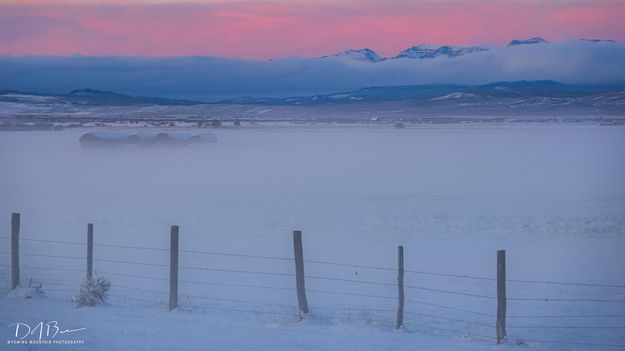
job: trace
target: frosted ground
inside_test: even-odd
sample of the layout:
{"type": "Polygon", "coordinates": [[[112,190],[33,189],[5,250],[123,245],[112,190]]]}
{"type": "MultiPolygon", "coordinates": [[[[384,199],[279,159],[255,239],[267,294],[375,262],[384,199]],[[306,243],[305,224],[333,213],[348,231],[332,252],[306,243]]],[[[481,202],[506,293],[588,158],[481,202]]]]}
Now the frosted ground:
{"type": "MultiPolygon", "coordinates": [[[[95,223],[95,244],[169,248],[169,225],[180,224],[181,250],[292,258],[291,231],[303,230],[305,260],[395,268],[397,245],[404,245],[407,270],[494,278],[496,249],[507,249],[508,279],[625,285],[625,127],[558,125],[425,126],[400,130],[380,127],[217,130],[219,143],[200,147],[82,149],[77,142],[84,129],[53,132],[3,132],[0,136],[0,213],[5,219],[0,237],[8,237],[10,213],[22,213],[22,238],[84,243],[87,222],[95,223]]],[[[310,316],[298,324],[292,261],[181,252],[180,265],[218,270],[180,269],[180,309],[167,312],[168,270],[168,251],[95,246],[95,270],[113,282],[108,305],[77,309],[69,301],[83,275],[84,260],[48,256],[85,257],[82,245],[22,240],[22,281],[42,282],[44,294],[30,299],[7,297],[9,255],[0,254],[0,326],[3,350],[49,349],[70,350],[222,350],[226,349],[403,350],[619,350],[625,341],[625,288],[508,282],[509,298],[545,298],[549,301],[517,300],[508,301],[508,344],[497,346],[494,341],[495,286],[494,281],[406,272],[406,284],[426,289],[406,289],[406,328],[394,331],[395,279],[394,271],[306,262],[306,275],[344,280],[307,279],[310,316]],[[70,335],[86,342],[82,345],[5,345],[14,330],[5,326],[18,321],[33,323],[56,320],[65,328],[88,328],[70,335]],[[379,282],[390,285],[347,282],[343,280],[379,282]],[[111,261],[128,261],[155,264],[150,266],[111,261]],[[232,270],[283,274],[237,273],[232,270]]],[[[9,252],[9,241],[0,238],[1,253],[9,252]]]]}

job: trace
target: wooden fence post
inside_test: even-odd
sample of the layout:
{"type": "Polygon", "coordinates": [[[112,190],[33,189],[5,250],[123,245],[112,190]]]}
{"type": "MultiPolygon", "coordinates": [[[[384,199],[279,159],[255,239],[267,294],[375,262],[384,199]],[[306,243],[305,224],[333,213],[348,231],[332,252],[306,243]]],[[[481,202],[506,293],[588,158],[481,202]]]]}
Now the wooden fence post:
{"type": "Polygon", "coordinates": [[[179,252],[179,226],[171,226],[170,256],[170,285],[169,308],[170,311],[177,307],[178,299],[178,274],[179,252]]]}
{"type": "Polygon", "coordinates": [[[20,283],[19,251],[19,241],[20,219],[20,213],[12,213],[11,222],[11,257],[12,279],[12,289],[16,289],[20,283]]]}
{"type": "Polygon", "coordinates": [[[506,319],[506,279],[505,256],[505,250],[499,250],[497,253],[497,319],[496,324],[497,340],[497,344],[499,344],[505,339],[506,335],[505,325],[506,319]]]}
{"type": "Polygon", "coordinates": [[[400,329],[403,325],[404,309],[404,255],[403,246],[398,246],[398,307],[397,314],[396,329],[400,329]]]}
{"type": "Polygon", "coordinates": [[[298,301],[300,314],[300,318],[303,318],[303,313],[307,313],[309,312],[305,288],[304,264],[303,255],[302,232],[298,230],[293,232],[293,236],[294,252],[295,259],[296,277],[296,284],[298,301]]]}
{"type": "Polygon", "coordinates": [[[93,224],[89,222],[88,226],[87,241],[87,279],[91,279],[93,275],[93,224]]]}

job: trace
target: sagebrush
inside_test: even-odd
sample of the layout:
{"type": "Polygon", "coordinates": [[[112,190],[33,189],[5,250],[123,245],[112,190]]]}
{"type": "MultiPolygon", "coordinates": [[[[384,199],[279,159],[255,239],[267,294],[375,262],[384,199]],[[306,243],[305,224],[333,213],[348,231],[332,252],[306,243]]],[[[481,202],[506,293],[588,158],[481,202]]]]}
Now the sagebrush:
{"type": "Polygon", "coordinates": [[[110,289],[111,283],[107,279],[99,277],[88,277],[82,282],[79,294],[73,298],[73,302],[79,307],[84,306],[94,306],[101,303],[105,302],[107,298],[107,294],[110,289]]]}

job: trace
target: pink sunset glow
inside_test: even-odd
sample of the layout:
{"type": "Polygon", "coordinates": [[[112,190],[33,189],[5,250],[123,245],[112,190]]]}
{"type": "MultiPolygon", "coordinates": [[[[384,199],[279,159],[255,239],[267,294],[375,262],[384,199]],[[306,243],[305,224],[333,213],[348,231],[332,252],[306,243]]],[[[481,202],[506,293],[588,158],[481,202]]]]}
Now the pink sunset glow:
{"type": "Polygon", "coordinates": [[[614,1],[508,1],[460,0],[443,2],[427,1],[364,1],[354,0],[340,1],[286,0],[264,1],[224,1],[190,2],[173,1],[120,1],[108,3],[104,1],[69,2],[49,1],[0,1],[0,54],[19,55],[66,55],[70,54],[168,56],[202,55],[259,59],[289,56],[320,56],[352,48],[370,48],[383,55],[393,55],[403,49],[420,43],[441,44],[505,44],[513,39],[541,36],[553,42],[583,38],[599,38],[625,41],[625,4],[614,1]]]}

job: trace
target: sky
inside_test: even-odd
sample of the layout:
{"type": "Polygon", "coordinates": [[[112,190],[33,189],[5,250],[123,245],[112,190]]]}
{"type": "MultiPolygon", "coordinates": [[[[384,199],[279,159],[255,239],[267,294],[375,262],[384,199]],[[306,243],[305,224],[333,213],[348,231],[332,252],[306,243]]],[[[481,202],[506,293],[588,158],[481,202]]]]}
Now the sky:
{"type": "Polygon", "coordinates": [[[362,87],[440,83],[457,84],[482,84],[500,81],[531,80],[552,80],[572,84],[625,84],[625,0],[351,0],[209,0],[199,1],[163,0],[0,0],[0,89],[47,93],[60,93],[87,88],[112,91],[134,95],[155,96],[211,101],[241,96],[300,96],[356,90],[362,87]],[[390,60],[374,63],[320,57],[351,49],[369,48],[386,57],[397,55],[402,49],[423,44],[489,45],[490,50],[450,59],[445,57],[428,60],[390,60]],[[547,39],[549,44],[505,47],[513,39],[525,39],[537,36],[547,39]],[[580,38],[611,39],[617,43],[579,42],[580,38]]]}
{"type": "Polygon", "coordinates": [[[583,38],[601,38],[625,42],[625,1],[601,0],[520,0],[516,1],[492,0],[411,1],[405,0],[220,0],[198,1],[160,0],[0,0],[0,55],[76,55],[151,56],[211,56],[257,60],[281,57],[312,57],[326,55],[352,48],[371,48],[383,56],[391,56],[406,48],[420,43],[465,45],[472,44],[504,45],[513,39],[541,36],[550,41],[562,42],[583,38]]]}

